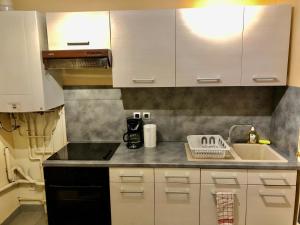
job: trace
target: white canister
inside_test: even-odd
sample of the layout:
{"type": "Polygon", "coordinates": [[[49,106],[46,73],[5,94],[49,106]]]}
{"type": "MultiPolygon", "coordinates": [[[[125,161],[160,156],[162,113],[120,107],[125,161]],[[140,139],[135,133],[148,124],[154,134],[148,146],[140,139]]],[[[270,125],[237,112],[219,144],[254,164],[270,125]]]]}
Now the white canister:
{"type": "Polygon", "coordinates": [[[145,148],[155,148],[156,146],[156,138],[157,140],[156,135],[156,124],[147,124],[143,126],[144,136],[144,144],[145,148]]]}

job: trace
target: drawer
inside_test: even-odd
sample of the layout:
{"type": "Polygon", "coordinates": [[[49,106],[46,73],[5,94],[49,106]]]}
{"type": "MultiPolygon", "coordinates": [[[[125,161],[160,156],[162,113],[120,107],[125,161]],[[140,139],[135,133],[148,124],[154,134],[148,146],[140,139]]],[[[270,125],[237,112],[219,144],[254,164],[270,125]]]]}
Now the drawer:
{"type": "Polygon", "coordinates": [[[200,201],[200,184],[193,184],[171,183],[155,183],[155,225],[199,225],[199,215],[200,211],[199,209],[200,201]]]}
{"type": "Polygon", "coordinates": [[[111,183],[110,188],[111,207],[111,211],[112,225],[154,225],[154,183],[111,183]]]}
{"type": "Polygon", "coordinates": [[[278,170],[277,171],[271,170],[249,170],[248,173],[248,184],[253,184],[272,185],[296,185],[297,173],[296,171],[278,170]]]}
{"type": "Polygon", "coordinates": [[[110,168],[110,182],[125,183],[131,183],[154,182],[154,170],[150,168],[110,168]]]}
{"type": "Polygon", "coordinates": [[[166,169],[162,168],[157,168],[159,169],[155,169],[155,182],[160,182],[160,183],[164,182],[169,183],[200,183],[200,169],[192,169],[174,168],[170,168],[166,169]]]}
{"type": "Polygon", "coordinates": [[[247,170],[232,170],[228,169],[224,170],[219,169],[217,170],[201,170],[201,183],[208,184],[230,184],[234,185],[239,184],[247,184],[247,170]]]}

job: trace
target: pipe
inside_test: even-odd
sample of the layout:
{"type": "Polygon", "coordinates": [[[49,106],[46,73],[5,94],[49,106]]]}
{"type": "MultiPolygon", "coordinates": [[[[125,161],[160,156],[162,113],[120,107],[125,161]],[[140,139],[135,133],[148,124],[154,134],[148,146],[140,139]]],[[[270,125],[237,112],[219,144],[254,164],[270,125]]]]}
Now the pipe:
{"type": "Polygon", "coordinates": [[[0,193],[12,187],[18,183],[14,182],[12,183],[10,183],[0,188],[0,193]]]}
{"type": "MultiPolygon", "coordinates": [[[[30,160],[33,161],[39,162],[40,172],[41,170],[41,175],[43,178],[43,172],[42,159],[37,157],[34,157],[32,154],[32,144],[30,139],[28,137],[27,141],[28,145],[28,155],[30,160]]],[[[26,179],[33,184],[38,186],[42,186],[43,184],[43,182],[36,181],[34,180],[30,177],[25,175],[24,173],[20,167],[14,167],[15,170],[16,168],[18,172],[26,179]]],[[[26,124],[27,122],[28,132],[30,132],[30,121],[28,121],[26,115],[24,114],[23,113],[26,124]]]]}
{"type": "Polygon", "coordinates": [[[5,158],[5,165],[7,173],[7,178],[10,183],[0,188],[0,193],[9,189],[16,185],[21,184],[32,184],[38,186],[43,186],[46,185],[42,182],[36,181],[34,180],[30,177],[25,175],[25,174],[21,168],[19,167],[13,167],[11,170],[11,165],[9,156],[10,154],[9,150],[6,146],[4,150],[5,158]],[[14,173],[14,171],[18,171],[17,172],[26,179],[15,180],[14,173]]]}
{"type": "Polygon", "coordinates": [[[56,114],[52,113],[48,114],[48,117],[45,113],[44,118],[44,122],[45,126],[43,130],[43,135],[39,137],[43,138],[44,142],[43,143],[43,149],[42,151],[36,150],[33,152],[36,154],[43,155],[43,158],[45,154],[53,154],[55,153],[53,139],[53,134],[56,128],[56,124],[59,119],[58,111],[54,111],[55,113],[56,114]],[[52,144],[52,148],[51,151],[47,151],[46,149],[48,148],[46,147],[47,137],[49,140],[49,145],[52,144]],[[52,116],[53,115],[55,116],[53,125],[52,127],[50,121],[52,116]],[[46,135],[48,128],[50,128],[50,135],[46,135]]]}
{"type": "Polygon", "coordinates": [[[44,186],[44,183],[39,181],[33,180],[30,176],[26,175],[22,169],[23,168],[18,167],[14,167],[13,170],[13,171],[17,171],[23,178],[32,184],[34,184],[38,186],[44,186]]]}
{"type": "MultiPolygon", "coordinates": [[[[42,177],[44,177],[43,170],[43,164],[42,166],[43,160],[39,157],[33,157],[32,152],[32,147],[31,143],[32,145],[31,139],[27,138],[28,147],[28,151],[29,159],[32,161],[38,161],[39,163],[40,170],[41,176],[42,177]]],[[[29,135],[31,135],[30,130],[30,121],[28,120],[27,119],[25,114],[25,120],[27,124],[29,135]]]]}
{"type": "Polygon", "coordinates": [[[12,187],[19,184],[29,184],[30,182],[26,180],[17,180],[17,181],[10,183],[0,188],[0,193],[3,192],[12,187]]]}
{"type": "MultiPolygon", "coordinates": [[[[32,161],[39,161],[42,165],[41,159],[37,157],[33,157],[32,152],[32,143],[30,138],[27,139],[28,147],[29,159],[32,161]]],[[[27,136],[31,136],[31,131],[30,120],[28,119],[27,118],[25,114],[24,116],[27,126],[29,135],[27,136]]]]}
{"type": "MultiPolygon", "coordinates": [[[[37,127],[36,120],[37,116],[33,114],[29,114],[30,122],[32,119],[33,128],[33,132],[34,136],[38,136],[37,131],[37,127]]],[[[36,150],[39,146],[39,141],[36,137],[34,140],[35,144],[35,148],[36,150]]]]}
{"type": "MultiPolygon", "coordinates": [[[[43,155],[43,158],[45,154],[51,154],[55,153],[53,141],[53,132],[55,131],[56,127],[56,123],[59,119],[60,118],[59,113],[61,112],[62,108],[63,107],[57,108],[59,109],[48,111],[50,112],[45,112],[44,117],[44,122],[45,126],[43,130],[43,135],[38,135],[37,129],[36,118],[33,118],[29,115],[21,114],[23,115],[23,119],[19,119],[24,123],[26,123],[28,130],[27,128],[28,136],[23,133],[22,133],[20,128],[18,129],[19,133],[20,136],[25,137],[29,139],[29,144],[32,149],[33,142],[33,138],[36,145],[40,141],[37,139],[43,139],[44,143],[43,144],[43,150],[34,150],[34,153],[38,155],[43,155]],[[51,151],[47,151],[46,148],[46,140],[48,139],[51,141],[48,143],[52,142],[52,147],[51,151]],[[55,118],[53,129],[50,125],[50,116],[51,118],[53,114],[55,118]],[[34,131],[32,131],[31,126],[32,121],[33,121],[34,127],[34,131]],[[50,135],[46,135],[48,128],[50,128],[50,135]]],[[[30,151],[33,152],[33,149],[30,151]]],[[[31,155],[33,157],[32,152],[31,155]]]]}
{"type": "Polygon", "coordinates": [[[6,166],[7,178],[9,182],[11,182],[15,181],[15,179],[13,175],[13,171],[9,168],[11,168],[10,153],[8,147],[5,147],[4,150],[5,162],[6,166]]]}
{"type": "Polygon", "coordinates": [[[19,136],[30,138],[48,138],[52,136],[35,136],[23,135],[23,134],[19,136]]]}
{"type": "Polygon", "coordinates": [[[29,184],[39,186],[44,186],[45,184],[41,182],[32,182],[22,179],[15,181],[4,186],[0,188],[0,193],[6,191],[6,190],[11,188],[16,185],[23,184],[29,184]]]}
{"type": "MultiPolygon", "coordinates": [[[[46,113],[43,118],[44,126],[43,132],[43,136],[46,136],[47,130],[47,128],[49,124],[49,119],[46,115],[46,113]]],[[[47,141],[46,137],[42,140],[44,140],[43,147],[44,145],[44,152],[46,152],[46,139],[47,141]]],[[[49,118],[51,115],[50,113],[50,115],[49,118]]],[[[51,137],[50,140],[51,142],[51,137]]]]}

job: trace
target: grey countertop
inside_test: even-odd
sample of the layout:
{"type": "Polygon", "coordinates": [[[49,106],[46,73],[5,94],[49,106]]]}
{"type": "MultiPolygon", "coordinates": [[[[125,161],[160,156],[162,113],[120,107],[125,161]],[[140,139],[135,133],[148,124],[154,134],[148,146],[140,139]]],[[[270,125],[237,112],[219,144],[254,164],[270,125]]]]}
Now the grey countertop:
{"type": "Polygon", "coordinates": [[[227,161],[221,160],[209,161],[205,160],[201,161],[188,161],[185,150],[184,142],[159,142],[156,148],[150,149],[141,148],[132,150],[127,148],[124,143],[121,144],[113,156],[110,161],[84,161],[46,160],[43,165],[46,167],[53,166],[57,166],[100,167],[144,167],[157,168],[161,167],[192,168],[231,169],[278,169],[276,170],[284,169],[293,170],[300,169],[300,163],[296,162],[296,157],[289,157],[282,155],[288,159],[288,162],[280,163],[247,162],[235,161],[227,161]]]}

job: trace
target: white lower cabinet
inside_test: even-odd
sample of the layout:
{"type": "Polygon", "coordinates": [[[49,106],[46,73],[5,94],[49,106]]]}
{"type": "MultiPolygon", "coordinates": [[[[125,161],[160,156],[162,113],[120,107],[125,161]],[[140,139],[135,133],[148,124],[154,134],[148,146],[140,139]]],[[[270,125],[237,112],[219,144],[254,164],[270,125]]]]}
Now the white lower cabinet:
{"type": "Polygon", "coordinates": [[[232,192],[235,197],[234,220],[234,225],[293,225],[294,212],[296,192],[296,171],[274,170],[220,170],[202,169],[200,174],[200,169],[176,168],[160,169],[140,168],[112,168],[110,171],[110,189],[111,203],[112,225],[217,225],[216,202],[216,198],[215,194],[218,192],[232,192]]]}
{"type": "Polygon", "coordinates": [[[153,169],[135,168],[111,168],[110,171],[110,188],[111,210],[112,225],[154,225],[154,178],[153,169]]]}
{"type": "Polygon", "coordinates": [[[274,186],[252,185],[248,186],[247,202],[247,206],[246,225],[292,225],[293,223],[295,195],[295,186],[274,186]]]}
{"type": "Polygon", "coordinates": [[[199,200],[200,184],[161,183],[155,183],[155,225],[199,225],[199,200]]]}
{"type": "Polygon", "coordinates": [[[235,206],[234,211],[234,225],[245,225],[246,207],[247,185],[227,185],[221,184],[223,185],[213,184],[203,184],[201,186],[200,209],[200,225],[217,225],[216,206],[216,192],[230,192],[234,193],[235,197],[235,203],[234,201],[235,206]]]}

